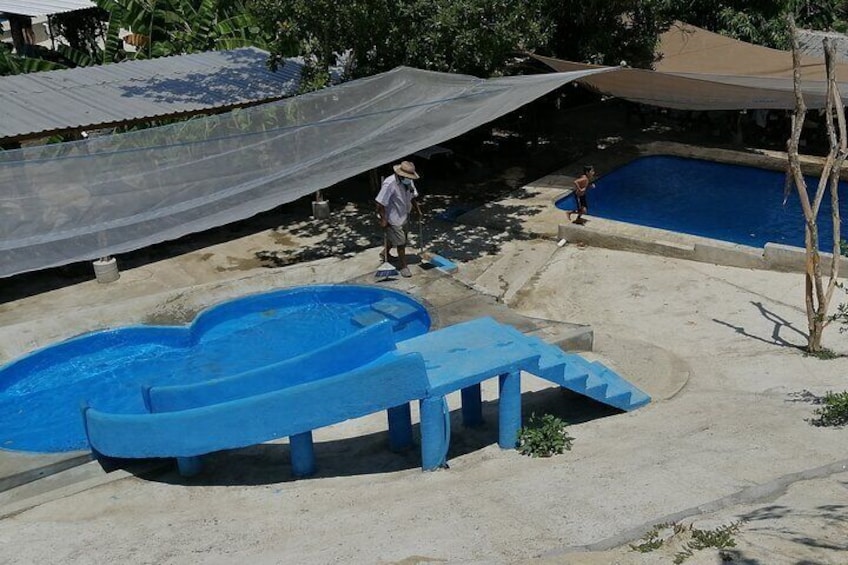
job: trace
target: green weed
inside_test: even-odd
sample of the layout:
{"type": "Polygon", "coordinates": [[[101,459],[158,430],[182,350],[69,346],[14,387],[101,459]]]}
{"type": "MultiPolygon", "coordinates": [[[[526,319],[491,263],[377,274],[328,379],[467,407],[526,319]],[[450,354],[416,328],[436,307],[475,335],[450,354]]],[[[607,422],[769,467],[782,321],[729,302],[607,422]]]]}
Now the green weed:
{"type": "MultiPolygon", "coordinates": [[[[647,553],[658,549],[663,545],[664,541],[659,535],[660,531],[672,526],[673,524],[665,523],[655,525],[655,526],[645,534],[640,543],[636,544],[629,544],[632,550],[642,553],[647,553]]],[[[675,527],[675,533],[677,530],[676,525],[675,527]]]]}
{"type": "Polygon", "coordinates": [[[555,454],[561,454],[566,450],[570,450],[574,439],[568,435],[565,429],[567,424],[562,420],[550,414],[538,417],[533,413],[529,418],[527,426],[520,429],[518,433],[517,448],[521,454],[536,457],[549,457],[555,454]]]}
{"type": "Polygon", "coordinates": [[[812,425],[827,427],[834,427],[843,426],[848,424],[848,391],[844,391],[839,393],[827,392],[821,403],[821,406],[814,411],[816,418],[811,420],[812,425]]]}
{"type": "Polygon", "coordinates": [[[675,554],[673,561],[674,565],[680,565],[687,559],[693,556],[695,551],[711,548],[724,549],[737,546],[733,535],[738,532],[742,522],[735,522],[712,530],[703,530],[692,527],[690,530],[691,539],[685,545],[683,549],[675,554]]]}

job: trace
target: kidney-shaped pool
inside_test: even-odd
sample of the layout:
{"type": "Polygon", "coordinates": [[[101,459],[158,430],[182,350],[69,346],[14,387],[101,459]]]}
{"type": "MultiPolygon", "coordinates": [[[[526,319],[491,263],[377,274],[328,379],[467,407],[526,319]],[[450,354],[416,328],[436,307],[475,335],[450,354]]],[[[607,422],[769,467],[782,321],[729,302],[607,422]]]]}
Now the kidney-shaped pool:
{"type": "Polygon", "coordinates": [[[291,288],[235,299],[203,310],[189,326],[131,326],[90,333],[43,348],[0,367],[0,449],[36,452],[63,452],[88,448],[79,410],[82,402],[107,412],[145,412],[141,387],[151,385],[189,384],[233,375],[289,359],[327,345],[350,335],[368,325],[387,320],[392,324],[396,342],[428,332],[431,321],[426,309],[421,303],[402,293],[376,287],[349,285],[317,285],[291,288]]]}

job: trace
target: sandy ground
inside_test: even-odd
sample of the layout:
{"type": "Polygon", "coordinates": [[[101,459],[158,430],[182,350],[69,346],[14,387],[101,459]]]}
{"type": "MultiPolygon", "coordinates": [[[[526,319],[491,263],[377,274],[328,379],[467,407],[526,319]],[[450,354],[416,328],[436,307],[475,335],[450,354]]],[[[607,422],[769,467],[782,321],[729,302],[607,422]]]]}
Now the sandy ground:
{"type": "MultiPolygon", "coordinates": [[[[531,378],[524,379],[524,410],[550,411],[569,419],[572,451],[549,459],[533,459],[496,447],[496,405],[487,402],[488,425],[470,432],[455,425],[450,470],[422,474],[417,453],[392,454],[385,450],[384,418],[378,415],[322,430],[316,437],[320,475],[309,480],[290,480],[286,445],[265,445],[215,457],[204,476],[190,482],[169,473],[120,480],[45,504],[0,521],[0,562],[5,563],[524,563],[670,563],[685,547],[687,533],[664,529],[665,544],[644,554],[629,548],[655,524],[671,522],[708,529],[741,521],[732,548],[695,550],[685,563],[848,563],[848,440],[845,429],[816,428],[807,422],[815,407],[800,393],[847,389],[848,357],[825,361],[804,356],[797,348],[805,342],[801,275],[725,268],[721,266],[569,245],[552,251],[540,269],[507,298],[511,308],[528,315],[593,325],[597,337],[592,353],[651,393],[656,401],[633,413],[610,415],[531,378]]],[[[459,274],[484,292],[504,296],[504,281],[486,277],[491,257],[463,265],[459,274]]],[[[501,251],[519,260],[550,241],[515,241],[501,251]]],[[[841,353],[848,351],[843,337],[832,327],[825,344],[841,353]]],[[[485,397],[495,398],[490,385],[485,397]]]]}

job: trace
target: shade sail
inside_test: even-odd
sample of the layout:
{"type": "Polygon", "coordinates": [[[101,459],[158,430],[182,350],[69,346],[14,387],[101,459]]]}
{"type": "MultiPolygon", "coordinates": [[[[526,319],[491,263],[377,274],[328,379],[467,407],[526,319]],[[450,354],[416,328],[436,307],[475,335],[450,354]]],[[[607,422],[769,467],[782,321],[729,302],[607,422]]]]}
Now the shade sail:
{"type": "MultiPolygon", "coordinates": [[[[660,36],[657,54],[661,57],[654,65],[655,70],[667,73],[694,73],[714,75],[751,76],[793,79],[793,61],[791,52],[773,49],[748,43],[718,34],[687,24],[677,22],[660,36]]],[[[801,60],[802,81],[824,81],[826,76],[824,59],[802,55],[801,60]]],[[[848,65],[840,64],[836,67],[838,80],[848,81],[848,65]]]]}
{"type": "MultiPolygon", "coordinates": [[[[579,82],[599,92],[640,103],[676,109],[699,110],[794,109],[793,61],[791,53],[757,46],[719,35],[696,27],[678,23],[661,36],[657,52],[660,57],[653,70],[627,68],[618,73],[591,75],[579,82]]],[[[824,61],[810,57],[802,57],[802,88],[808,108],[821,108],[825,106],[826,85],[824,61]]],[[[533,55],[539,60],[559,72],[571,72],[601,67],[533,55]]],[[[841,92],[848,92],[848,65],[836,65],[841,92]]]]}
{"type": "Polygon", "coordinates": [[[125,252],[249,217],[461,134],[505,114],[569,82],[609,71],[604,69],[483,80],[471,76],[437,73],[402,67],[389,72],[277,102],[162,127],[84,141],[0,152],[0,277],[125,252]]]}

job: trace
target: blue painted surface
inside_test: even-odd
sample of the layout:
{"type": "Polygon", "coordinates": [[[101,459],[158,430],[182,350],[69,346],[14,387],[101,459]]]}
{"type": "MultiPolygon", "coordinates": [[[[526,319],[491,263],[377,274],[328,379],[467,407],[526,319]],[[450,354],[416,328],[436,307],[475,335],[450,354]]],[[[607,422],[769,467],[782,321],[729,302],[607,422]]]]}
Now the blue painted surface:
{"type": "Polygon", "coordinates": [[[193,458],[219,450],[245,446],[290,436],[293,473],[302,477],[316,470],[310,432],[317,428],[387,409],[390,444],[401,449],[412,443],[408,401],[420,400],[422,468],[429,470],[445,466],[450,437],[450,418],[444,395],[461,389],[469,423],[478,423],[480,381],[500,376],[499,444],[505,448],[514,448],[521,422],[520,372],[527,371],[627,411],[649,402],[649,397],[600,364],[593,364],[490,318],[480,318],[393,343],[385,339],[383,345],[364,346],[364,339],[379,344],[381,332],[385,337],[391,321],[366,329],[338,344],[339,351],[350,351],[362,343],[362,358],[378,357],[354,368],[331,375],[333,367],[320,367],[320,352],[286,363],[234,376],[230,380],[193,387],[150,388],[148,406],[156,410],[159,402],[166,411],[147,413],[111,413],[87,407],[82,412],[91,448],[104,456],[132,458],[153,457],[178,457],[181,471],[193,475],[200,467],[193,458]],[[305,377],[294,384],[280,376],[293,366],[306,371],[311,361],[319,368],[317,374],[305,377]],[[250,396],[230,394],[239,390],[250,396]]]}
{"type": "MultiPolygon", "coordinates": [[[[91,333],[44,348],[0,368],[0,448],[36,452],[61,452],[88,448],[78,408],[84,402],[95,409],[113,413],[140,414],[147,412],[141,387],[190,386],[212,380],[226,381],[230,377],[291,360],[294,383],[306,374],[297,366],[297,358],[335,341],[343,340],[371,325],[384,323],[391,327],[394,340],[406,339],[426,332],[431,322],[424,306],[404,294],[376,287],[347,285],[322,285],[287,289],[236,299],[202,311],[191,325],[176,327],[136,326],[91,333]]],[[[315,356],[313,360],[329,372],[334,359],[315,356]]],[[[367,350],[357,351],[357,362],[367,361],[367,350]]],[[[351,365],[341,358],[339,371],[351,365]]],[[[377,330],[385,342],[384,330],[377,330]]]]}
{"type": "MultiPolygon", "coordinates": [[[[759,247],[769,242],[804,247],[804,221],[798,197],[793,184],[787,203],[783,206],[785,173],[750,167],[668,156],[649,156],[639,158],[601,177],[588,194],[589,215],[759,247]]],[[[824,220],[819,223],[821,245],[828,249],[832,244],[831,210],[829,194],[823,201],[820,216],[824,220]]],[[[840,213],[843,218],[848,214],[848,185],[840,181],[840,213]]],[[[574,197],[570,196],[556,202],[558,207],[565,210],[575,209],[574,197]]],[[[818,178],[806,177],[812,198],[818,178]]]]}
{"type": "Polygon", "coordinates": [[[431,255],[428,262],[433,265],[437,268],[446,273],[452,273],[458,270],[458,266],[453,262],[439,255],[431,255]]]}
{"type": "Polygon", "coordinates": [[[390,408],[427,395],[427,380],[421,355],[391,352],[372,362],[354,370],[331,377],[225,403],[173,412],[134,414],[109,413],[86,407],[83,412],[90,445],[98,452],[111,457],[134,458],[161,457],[191,457],[220,450],[247,446],[283,437],[305,433],[318,428],[390,408]]]}
{"type": "Polygon", "coordinates": [[[291,386],[325,378],[360,367],[395,349],[395,338],[391,322],[385,319],[375,325],[360,329],[348,336],[291,359],[228,377],[182,385],[144,387],[145,405],[150,412],[163,412],[185,410],[235,400],[265,393],[291,386]]]}

